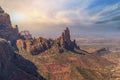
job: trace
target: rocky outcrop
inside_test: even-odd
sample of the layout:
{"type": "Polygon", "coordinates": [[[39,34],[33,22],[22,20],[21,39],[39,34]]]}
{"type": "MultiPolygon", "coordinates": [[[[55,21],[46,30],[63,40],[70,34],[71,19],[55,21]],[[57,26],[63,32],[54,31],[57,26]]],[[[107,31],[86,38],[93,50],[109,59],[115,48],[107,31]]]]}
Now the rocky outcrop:
{"type": "Polygon", "coordinates": [[[25,40],[20,39],[18,40],[17,41],[17,46],[20,52],[24,53],[28,53],[33,54],[33,55],[38,54],[45,51],[46,50],[50,49],[53,44],[53,41],[52,40],[48,40],[44,38],[40,37],[38,38],[33,38],[25,40]]]}
{"type": "Polygon", "coordinates": [[[3,9],[0,7],[0,37],[6,39],[8,41],[9,41],[14,45],[16,41],[19,37],[19,35],[18,26],[16,25],[13,27],[12,27],[9,14],[5,13],[3,9]]]}
{"type": "MultiPolygon", "coordinates": [[[[55,40],[42,38],[43,37],[35,38],[26,38],[17,40],[17,46],[19,50],[19,52],[24,53],[30,53],[34,55],[37,54],[41,53],[49,49],[51,49],[53,51],[61,53],[65,50],[63,49],[74,51],[75,48],[79,49],[79,47],[77,45],[75,40],[71,41],[70,36],[70,32],[68,28],[67,27],[65,31],[64,29],[64,31],[60,37],[61,38],[59,38],[55,40]]],[[[28,34],[28,33],[29,32],[25,33],[28,34]]]]}
{"type": "Polygon", "coordinates": [[[62,32],[62,34],[57,40],[58,43],[60,47],[65,48],[65,49],[73,51],[75,47],[76,48],[77,48],[78,50],[79,46],[78,47],[75,40],[71,41],[69,28],[65,28],[67,29],[63,31],[65,32],[62,32]]]}
{"type": "Polygon", "coordinates": [[[20,38],[23,39],[28,39],[32,38],[32,36],[29,31],[22,31],[18,34],[20,34],[20,38]]]}
{"type": "Polygon", "coordinates": [[[0,80],[45,80],[41,77],[38,77],[39,75],[36,70],[37,70],[33,63],[25,59],[19,55],[14,52],[12,48],[7,42],[6,40],[2,39],[0,39],[0,80]]]}
{"type": "Polygon", "coordinates": [[[103,55],[111,53],[111,50],[110,52],[108,48],[102,48],[94,52],[95,54],[103,56],[103,55]]]}

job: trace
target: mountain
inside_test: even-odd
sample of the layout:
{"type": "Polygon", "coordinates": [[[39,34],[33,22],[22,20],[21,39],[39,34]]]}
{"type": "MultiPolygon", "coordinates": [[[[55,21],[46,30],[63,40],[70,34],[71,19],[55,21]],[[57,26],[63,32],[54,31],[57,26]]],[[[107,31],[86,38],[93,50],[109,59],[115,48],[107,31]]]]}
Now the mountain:
{"type": "Polygon", "coordinates": [[[55,46],[56,50],[57,51],[62,53],[63,51],[64,53],[64,49],[66,49],[72,51],[76,48],[77,49],[79,49],[79,45],[78,47],[75,40],[72,41],[70,38],[70,32],[68,28],[65,29],[67,30],[64,30],[61,36],[55,40],[51,39],[47,39],[42,37],[36,38],[22,39],[17,40],[17,46],[19,50],[19,52],[25,53],[29,53],[33,55],[38,54],[47,50],[51,48],[54,48],[55,46]]]}
{"type": "Polygon", "coordinates": [[[38,73],[42,75],[46,80],[105,80],[103,79],[108,80],[110,77],[110,72],[106,67],[111,65],[112,63],[101,57],[95,54],[90,54],[86,51],[80,49],[75,40],[72,41],[70,37],[70,32],[68,28],[66,28],[62,33],[60,37],[54,40],[52,39],[48,39],[40,37],[39,38],[21,39],[17,40],[17,45],[20,55],[34,63],[38,69],[38,73]]]}
{"type": "Polygon", "coordinates": [[[11,22],[9,14],[5,13],[5,12],[0,6],[0,37],[5,39],[11,42],[12,46],[13,45],[17,42],[16,41],[19,37],[19,33],[18,26],[17,25],[13,26],[12,27],[11,22]]]}
{"type": "Polygon", "coordinates": [[[58,38],[54,39],[47,39],[42,37],[36,38],[32,38],[31,34],[27,31],[23,31],[25,34],[21,36],[21,34],[17,31],[19,31],[17,26],[16,25],[14,29],[11,25],[11,23],[10,18],[8,14],[7,15],[1,7],[0,10],[0,26],[1,24],[0,33],[0,37],[5,39],[0,39],[0,80],[109,80],[111,76],[111,72],[110,71],[107,67],[112,65],[112,63],[104,58],[101,57],[95,54],[89,54],[87,51],[81,50],[79,46],[77,45],[76,40],[71,40],[71,37],[69,28],[66,28],[58,38]],[[17,50],[12,44],[14,43],[17,47],[17,50]],[[27,33],[27,38],[26,36],[27,33]]]}

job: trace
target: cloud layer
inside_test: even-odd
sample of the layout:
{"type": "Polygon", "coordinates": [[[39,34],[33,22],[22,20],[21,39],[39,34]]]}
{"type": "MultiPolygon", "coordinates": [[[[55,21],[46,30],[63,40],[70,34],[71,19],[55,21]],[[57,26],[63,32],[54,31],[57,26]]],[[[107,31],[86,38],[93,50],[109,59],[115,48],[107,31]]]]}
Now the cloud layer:
{"type": "MultiPolygon", "coordinates": [[[[72,28],[81,29],[81,27],[99,27],[100,25],[105,26],[107,26],[109,22],[111,25],[112,23],[111,27],[115,24],[116,26],[116,22],[120,21],[120,1],[118,0],[80,0],[16,0],[0,0],[0,3],[1,5],[11,16],[13,24],[17,24],[21,26],[21,30],[30,28],[35,31],[39,30],[38,29],[42,31],[43,30],[50,31],[44,28],[52,28],[60,27],[57,29],[60,29],[62,27],[71,26],[72,28]]],[[[119,24],[118,22],[117,24],[119,24]]]]}

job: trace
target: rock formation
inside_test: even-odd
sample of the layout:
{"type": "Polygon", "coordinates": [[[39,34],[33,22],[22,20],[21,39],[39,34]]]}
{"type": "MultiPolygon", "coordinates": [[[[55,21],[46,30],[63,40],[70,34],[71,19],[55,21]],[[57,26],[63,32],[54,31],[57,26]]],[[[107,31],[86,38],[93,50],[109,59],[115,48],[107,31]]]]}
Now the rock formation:
{"type": "Polygon", "coordinates": [[[42,65],[41,67],[45,72],[46,73],[50,74],[49,77],[50,75],[49,80],[70,80],[70,76],[71,72],[70,65],[64,64],[60,65],[62,64],[44,64],[46,65],[42,65]]]}
{"type": "Polygon", "coordinates": [[[62,32],[62,35],[57,39],[58,43],[60,46],[61,47],[66,49],[69,50],[73,51],[75,47],[76,48],[79,48],[79,45],[78,47],[75,40],[73,41],[71,41],[69,28],[65,28],[67,29],[63,31],[65,32],[62,32]]]}
{"type": "Polygon", "coordinates": [[[39,73],[38,75],[36,69],[33,63],[25,59],[19,55],[15,53],[11,46],[8,44],[6,40],[2,39],[0,39],[0,80],[45,80],[41,77],[40,77],[39,73]]]}
{"type": "MultiPolygon", "coordinates": [[[[30,38],[32,37],[28,38],[28,37],[25,39],[26,38],[17,40],[17,46],[20,52],[25,53],[29,53],[34,54],[32,55],[38,54],[45,51],[49,49],[53,49],[51,50],[57,52],[61,53],[65,50],[63,49],[74,51],[74,48],[80,49],[79,48],[76,43],[74,39],[74,41],[71,41],[70,36],[70,32],[68,28],[67,27],[65,31],[64,29],[64,31],[60,37],[61,38],[59,38],[55,40],[42,38],[43,37],[35,38],[30,38]]],[[[29,32],[25,32],[24,31],[25,35],[23,33],[24,38],[26,34],[27,35],[29,36],[29,32]]],[[[22,33],[21,34],[22,36],[22,33]]]]}
{"type": "Polygon", "coordinates": [[[103,55],[111,53],[111,50],[110,52],[108,48],[102,48],[94,52],[95,54],[103,56],[103,55]]]}
{"type": "Polygon", "coordinates": [[[32,38],[32,36],[29,31],[22,31],[19,33],[21,38],[24,39],[28,39],[32,38]]]}
{"type": "Polygon", "coordinates": [[[10,41],[13,45],[17,42],[15,41],[19,38],[19,34],[18,27],[16,24],[14,27],[12,27],[10,19],[10,16],[6,13],[4,11],[0,6],[0,37],[6,39],[8,41],[10,41]]]}
{"type": "Polygon", "coordinates": [[[32,55],[38,54],[45,51],[45,50],[49,50],[47,49],[51,48],[52,44],[53,44],[52,40],[48,40],[44,38],[40,37],[38,38],[34,38],[23,40],[21,39],[17,40],[17,46],[20,52],[25,53],[27,52],[28,53],[34,54],[32,55]]]}

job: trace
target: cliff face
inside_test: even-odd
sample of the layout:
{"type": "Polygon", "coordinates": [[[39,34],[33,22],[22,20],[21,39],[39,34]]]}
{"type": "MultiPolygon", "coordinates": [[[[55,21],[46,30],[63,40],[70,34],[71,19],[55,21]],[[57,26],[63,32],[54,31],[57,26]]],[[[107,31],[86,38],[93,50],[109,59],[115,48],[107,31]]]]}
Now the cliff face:
{"type": "Polygon", "coordinates": [[[69,50],[73,51],[75,47],[76,48],[79,49],[79,45],[78,47],[75,40],[72,41],[70,37],[71,37],[70,34],[69,28],[66,28],[62,33],[62,35],[57,39],[58,43],[60,46],[61,47],[66,49],[69,50]]]}
{"type": "Polygon", "coordinates": [[[10,16],[6,13],[4,11],[0,6],[0,37],[5,39],[9,41],[11,41],[11,43],[16,43],[14,42],[18,39],[19,35],[18,28],[16,24],[14,27],[12,27],[10,19],[10,16]]]}
{"type": "Polygon", "coordinates": [[[33,55],[42,53],[43,52],[49,50],[47,49],[52,49],[52,51],[54,51],[62,53],[64,50],[64,49],[74,51],[75,48],[79,49],[79,48],[76,43],[74,39],[74,41],[71,41],[70,36],[70,32],[68,28],[67,27],[59,38],[55,40],[42,38],[43,37],[35,38],[30,38],[23,40],[25,39],[21,39],[17,40],[17,46],[20,52],[23,53],[29,53],[33,54],[33,55]]]}
{"type": "Polygon", "coordinates": [[[32,55],[38,54],[45,51],[45,50],[49,50],[47,49],[51,48],[52,44],[52,41],[50,40],[48,40],[44,38],[38,37],[40,38],[33,38],[25,40],[20,39],[18,40],[17,41],[17,46],[19,50],[19,52],[23,53],[27,53],[34,54],[32,55]]]}
{"type": "Polygon", "coordinates": [[[7,42],[6,40],[0,39],[0,79],[3,80],[37,80],[42,79],[42,77],[38,77],[39,74],[37,74],[36,69],[34,65],[34,64],[27,60],[22,57],[14,52],[12,48],[7,42]]]}

